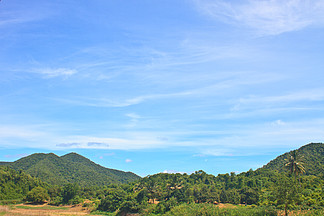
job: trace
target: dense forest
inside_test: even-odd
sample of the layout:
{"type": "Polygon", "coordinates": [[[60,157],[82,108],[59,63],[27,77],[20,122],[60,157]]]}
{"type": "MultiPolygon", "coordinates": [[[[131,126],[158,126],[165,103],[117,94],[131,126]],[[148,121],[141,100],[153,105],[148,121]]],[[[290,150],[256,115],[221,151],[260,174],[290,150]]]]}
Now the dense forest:
{"type": "Polygon", "coordinates": [[[11,163],[1,163],[17,171],[22,170],[32,176],[37,177],[43,181],[52,184],[63,185],[69,183],[76,183],[81,186],[92,185],[101,186],[113,183],[128,183],[139,179],[140,177],[133,173],[110,169],[103,167],[76,153],[70,153],[60,157],[52,153],[46,154],[42,153],[38,153],[20,159],[11,163]]]}
{"type": "MultiPolygon", "coordinates": [[[[61,184],[49,184],[55,181],[55,176],[60,180],[60,175],[55,175],[53,180],[44,183],[40,178],[33,177],[22,170],[34,170],[30,167],[46,164],[49,160],[44,162],[44,158],[55,158],[52,168],[57,171],[57,165],[61,166],[60,157],[53,155],[37,154],[34,162],[22,163],[24,158],[14,162],[15,166],[0,166],[0,199],[8,201],[22,199],[29,202],[47,202],[52,205],[73,204],[83,203],[85,207],[98,212],[112,212],[112,214],[138,213],[142,215],[229,215],[229,210],[231,215],[277,215],[279,210],[287,214],[291,211],[311,211],[311,215],[323,215],[324,203],[324,188],[323,165],[324,144],[316,143],[311,143],[297,150],[289,152],[276,158],[263,167],[254,171],[250,170],[239,174],[233,172],[214,176],[201,170],[191,174],[169,174],[161,173],[138,179],[134,178],[127,183],[122,181],[104,182],[100,184],[81,184],[69,181],[56,181],[61,184]],[[221,209],[216,207],[221,204],[232,204],[238,207],[234,209],[221,209]],[[19,167],[19,171],[12,169],[14,167],[19,167]]],[[[76,170],[81,170],[85,167],[89,168],[93,162],[74,153],[62,157],[63,161],[68,160],[79,166],[76,170]]],[[[79,176],[75,175],[75,179],[90,178],[90,176],[79,176]]],[[[88,181],[84,179],[79,183],[88,181]]]]}
{"type": "MultiPolygon", "coordinates": [[[[319,175],[324,174],[324,145],[321,143],[312,143],[305,145],[300,148],[297,151],[299,156],[303,158],[302,160],[305,168],[305,174],[308,175],[319,175]]],[[[284,172],[286,171],[284,166],[282,165],[285,163],[285,159],[289,156],[290,152],[288,152],[284,154],[279,156],[275,159],[271,161],[260,169],[276,170],[280,172],[284,172]]]]}

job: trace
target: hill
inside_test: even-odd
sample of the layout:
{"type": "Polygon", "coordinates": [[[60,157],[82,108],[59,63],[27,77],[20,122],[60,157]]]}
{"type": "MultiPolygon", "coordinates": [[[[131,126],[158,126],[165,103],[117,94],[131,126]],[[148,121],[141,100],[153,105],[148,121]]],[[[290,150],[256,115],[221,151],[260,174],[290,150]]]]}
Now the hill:
{"type": "MultiPolygon", "coordinates": [[[[303,156],[302,161],[306,170],[306,175],[324,175],[324,144],[322,143],[311,143],[306,145],[305,145],[296,150],[299,156],[303,156]]],[[[289,157],[290,152],[281,155],[276,158],[261,168],[261,169],[266,170],[277,170],[280,172],[287,171],[284,169],[285,159],[289,157]]]]}
{"type": "Polygon", "coordinates": [[[133,173],[116,170],[103,167],[80,155],[75,153],[70,153],[60,157],[52,153],[47,154],[41,153],[36,153],[13,162],[1,164],[6,165],[15,170],[22,170],[34,177],[37,177],[43,181],[51,184],[62,185],[68,183],[77,183],[83,186],[100,186],[115,183],[127,183],[139,179],[140,177],[133,173]]]}

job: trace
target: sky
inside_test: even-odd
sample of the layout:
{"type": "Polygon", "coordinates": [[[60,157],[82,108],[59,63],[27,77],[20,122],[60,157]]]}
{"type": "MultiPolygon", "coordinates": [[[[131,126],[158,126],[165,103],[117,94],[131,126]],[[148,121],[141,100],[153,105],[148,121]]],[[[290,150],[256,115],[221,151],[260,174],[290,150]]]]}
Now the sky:
{"type": "Polygon", "coordinates": [[[191,173],[200,169],[215,175],[220,173],[241,172],[259,168],[281,154],[312,142],[324,142],[324,0],[165,0],[161,1],[145,0],[128,1],[100,0],[85,1],[1,0],[0,5],[0,161],[13,161],[33,153],[52,152],[60,156],[70,152],[76,152],[103,166],[133,172],[141,176],[164,172],[191,173]]]}

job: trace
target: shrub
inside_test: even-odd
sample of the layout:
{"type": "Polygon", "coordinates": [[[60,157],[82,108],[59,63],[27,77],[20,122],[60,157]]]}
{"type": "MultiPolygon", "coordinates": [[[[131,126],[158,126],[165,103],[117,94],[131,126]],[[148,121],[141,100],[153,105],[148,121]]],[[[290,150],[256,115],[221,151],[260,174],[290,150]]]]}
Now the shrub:
{"type": "Polygon", "coordinates": [[[47,190],[41,187],[36,187],[29,191],[25,199],[27,201],[34,203],[43,203],[47,200],[49,199],[49,194],[48,196],[47,190]]]}

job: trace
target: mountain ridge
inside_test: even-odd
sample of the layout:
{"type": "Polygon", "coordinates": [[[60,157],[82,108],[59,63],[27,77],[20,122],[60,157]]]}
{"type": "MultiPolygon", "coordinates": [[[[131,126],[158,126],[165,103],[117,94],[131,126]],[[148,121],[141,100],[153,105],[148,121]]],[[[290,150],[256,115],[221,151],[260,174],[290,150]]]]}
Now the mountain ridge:
{"type": "Polygon", "coordinates": [[[126,183],[139,179],[140,177],[131,172],[126,172],[119,170],[107,168],[95,163],[89,159],[76,153],[69,153],[60,157],[52,153],[37,153],[21,158],[13,162],[0,162],[0,165],[4,165],[18,171],[21,170],[50,184],[54,184],[63,185],[67,183],[77,183],[83,186],[90,185],[95,185],[100,186],[113,183],[115,184],[126,183]]]}
{"type": "Polygon", "coordinates": [[[299,156],[301,161],[304,165],[306,171],[305,174],[308,175],[324,175],[324,143],[311,143],[304,145],[299,148],[282,154],[276,157],[276,158],[272,160],[262,167],[257,170],[259,170],[263,169],[268,170],[276,170],[280,172],[282,172],[286,171],[284,165],[286,163],[285,161],[288,157],[291,152],[296,151],[299,156]]]}

